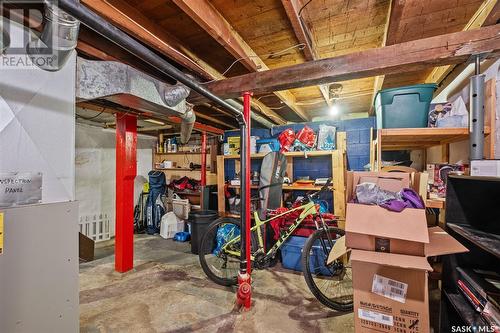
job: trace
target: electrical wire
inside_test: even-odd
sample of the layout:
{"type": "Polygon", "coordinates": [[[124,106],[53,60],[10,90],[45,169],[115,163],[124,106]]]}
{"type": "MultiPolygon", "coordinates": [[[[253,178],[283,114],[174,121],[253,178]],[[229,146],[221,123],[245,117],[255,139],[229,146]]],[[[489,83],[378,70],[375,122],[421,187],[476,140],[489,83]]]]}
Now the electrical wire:
{"type": "Polygon", "coordinates": [[[303,10],[304,10],[306,6],[310,4],[312,1],[313,0],[309,0],[308,2],[301,7],[298,13],[298,16],[301,17],[301,14],[303,10]]]}
{"type": "MultiPolygon", "coordinates": [[[[233,66],[243,60],[251,58],[257,58],[269,56],[276,56],[281,55],[287,51],[297,48],[300,50],[304,49],[306,45],[304,43],[300,43],[290,47],[280,50],[276,52],[271,52],[260,56],[258,55],[253,56],[253,55],[242,57],[237,59],[225,70],[220,75],[225,76],[230,70],[233,66]]],[[[208,84],[216,81],[220,79],[214,79],[209,81],[200,83],[201,84],[208,84]]]]}
{"type": "Polygon", "coordinates": [[[91,120],[95,119],[101,115],[101,114],[105,112],[103,111],[99,112],[97,115],[90,117],[85,117],[80,115],[76,113],[75,114],[77,118],[80,118],[86,120],[91,120]]]}

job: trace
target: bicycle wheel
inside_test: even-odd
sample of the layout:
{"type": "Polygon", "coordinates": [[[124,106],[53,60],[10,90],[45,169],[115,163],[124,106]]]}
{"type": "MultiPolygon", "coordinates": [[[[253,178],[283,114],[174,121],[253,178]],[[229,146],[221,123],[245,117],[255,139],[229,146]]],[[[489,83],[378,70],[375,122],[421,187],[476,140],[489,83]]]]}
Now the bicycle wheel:
{"type": "MultiPolygon", "coordinates": [[[[207,277],[216,283],[223,286],[237,285],[237,278],[240,267],[240,255],[230,254],[220,249],[232,239],[240,235],[240,221],[232,218],[220,218],[211,223],[201,241],[199,252],[199,258],[201,266],[207,277]]],[[[241,242],[239,241],[227,247],[228,250],[240,253],[241,246],[241,242]]],[[[252,234],[252,244],[256,244],[254,232],[252,234]]]]}
{"type": "MultiPolygon", "coordinates": [[[[326,261],[331,248],[325,230],[318,230],[309,237],[304,246],[302,254],[302,264],[305,280],[310,290],[317,299],[323,304],[338,311],[351,311],[353,306],[352,270],[349,262],[345,265],[337,261],[327,266],[326,261]],[[326,252],[322,245],[323,243],[326,248],[326,252]]],[[[342,230],[337,228],[329,228],[328,233],[333,241],[346,233],[342,230]]]]}

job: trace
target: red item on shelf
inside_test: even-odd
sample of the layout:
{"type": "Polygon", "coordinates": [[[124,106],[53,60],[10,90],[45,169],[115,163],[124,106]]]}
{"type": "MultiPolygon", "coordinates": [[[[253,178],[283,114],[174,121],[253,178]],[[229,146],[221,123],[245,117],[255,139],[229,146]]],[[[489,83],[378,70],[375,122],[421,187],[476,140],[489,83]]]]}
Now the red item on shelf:
{"type": "Polygon", "coordinates": [[[279,140],[281,148],[280,151],[283,152],[288,152],[292,146],[294,142],[296,137],[294,132],[293,129],[289,128],[287,130],[286,128],[283,132],[282,131],[278,137],[278,142],[279,140]]]}
{"type": "Polygon", "coordinates": [[[305,145],[310,148],[314,147],[315,142],[316,140],[316,136],[314,132],[311,128],[306,125],[306,126],[299,131],[296,136],[296,139],[305,145]]]}

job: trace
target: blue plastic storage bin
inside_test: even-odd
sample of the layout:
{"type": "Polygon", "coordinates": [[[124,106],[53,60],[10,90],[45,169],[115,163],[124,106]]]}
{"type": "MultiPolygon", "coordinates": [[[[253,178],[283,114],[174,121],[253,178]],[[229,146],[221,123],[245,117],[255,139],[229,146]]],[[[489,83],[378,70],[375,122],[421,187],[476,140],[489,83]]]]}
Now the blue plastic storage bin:
{"type": "MultiPolygon", "coordinates": [[[[282,260],[282,266],[285,268],[297,271],[302,271],[302,267],[301,260],[302,250],[307,239],[306,237],[294,236],[290,236],[288,240],[283,244],[281,248],[282,260]]],[[[321,274],[327,276],[332,274],[324,265],[325,259],[326,261],[326,256],[320,245],[314,245],[313,248],[313,256],[310,258],[312,259],[310,263],[311,270],[315,269],[320,271],[315,274],[321,274]]]]}
{"type": "Polygon", "coordinates": [[[438,85],[434,84],[421,84],[417,85],[380,90],[375,97],[375,106],[377,122],[377,128],[420,128],[427,127],[429,109],[433,94],[438,85]]]}
{"type": "Polygon", "coordinates": [[[260,139],[256,141],[256,142],[258,148],[258,152],[260,152],[260,149],[262,145],[270,145],[268,146],[272,149],[270,150],[275,152],[280,150],[280,145],[278,139],[272,138],[269,139],[260,139]]]}

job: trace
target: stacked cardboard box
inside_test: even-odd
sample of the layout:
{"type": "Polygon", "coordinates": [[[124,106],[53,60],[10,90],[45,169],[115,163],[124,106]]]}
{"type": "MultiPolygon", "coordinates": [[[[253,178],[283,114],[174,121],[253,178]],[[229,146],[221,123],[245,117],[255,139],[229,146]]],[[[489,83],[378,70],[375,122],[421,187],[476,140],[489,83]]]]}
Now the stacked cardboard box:
{"type": "MultiPolygon", "coordinates": [[[[346,246],[351,249],[351,259],[353,276],[355,329],[358,332],[430,332],[427,275],[432,269],[428,262],[427,257],[447,254],[464,252],[468,250],[438,227],[428,229],[424,209],[406,209],[399,213],[389,211],[379,206],[348,203],[346,221],[346,246]]],[[[377,183],[382,189],[396,192],[406,187],[418,188],[418,184],[411,184],[409,173],[393,173],[355,172],[348,175],[348,202],[353,198],[356,185],[365,182],[377,183]]]]}

